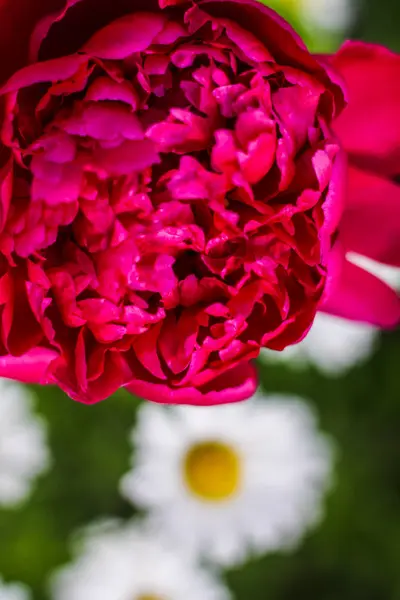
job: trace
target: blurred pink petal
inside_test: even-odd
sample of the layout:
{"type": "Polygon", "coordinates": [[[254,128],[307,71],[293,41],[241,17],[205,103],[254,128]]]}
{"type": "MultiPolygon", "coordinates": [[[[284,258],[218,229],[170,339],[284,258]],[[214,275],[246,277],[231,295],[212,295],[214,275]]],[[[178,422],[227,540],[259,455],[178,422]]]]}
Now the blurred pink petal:
{"type": "Polygon", "coordinates": [[[353,155],[357,165],[388,175],[398,175],[400,171],[400,61],[400,56],[384,47],[376,45],[350,41],[345,43],[332,60],[334,66],[343,77],[348,88],[349,104],[347,108],[336,121],[335,130],[348,152],[353,155]]]}
{"type": "Polygon", "coordinates": [[[325,312],[354,321],[362,321],[383,328],[393,328],[400,322],[400,296],[391,288],[378,278],[344,258],[338,276],[334,281],[327,297],[321,308],[325,312]]]}
{"type": "Polygon", "coordinates": [[[340,239],[346,251],[352,251],[371,258],[379,262],[400,267],[400,186],[391,181],[373,173],[362,170],[351,166],[349,170],[348,193],[348,202],[340,226],[340,239]]]}

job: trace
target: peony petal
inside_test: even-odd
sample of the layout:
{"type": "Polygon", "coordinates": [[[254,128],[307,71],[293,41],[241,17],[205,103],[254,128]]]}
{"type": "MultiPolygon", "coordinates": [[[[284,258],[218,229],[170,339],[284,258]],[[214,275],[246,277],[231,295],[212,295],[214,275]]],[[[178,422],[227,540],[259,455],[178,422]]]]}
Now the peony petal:
{"type": "Polygon", "coordinates": [[[13,163],[12,159],[9,159],[0,170],[0,232],[2,231],[5,225],[9,211],[11,201],[12,193],[12,188],[13,184],[12,180],[13,168],[13,163]]]}
{"type": "Polygon", "coordinates": [[[289,65],[311,74],[325,86],[332,100],[332,108],[335,114],[339,114],[345,105],[345,98],[341,83],[337,76],[329,72],[321,62],[310,54],[301,38],[288,23],[273,10],[262,3],[255,0],[200,0],[199,6],[210,15],[223,18],[229,15],[229,19],[235,20],[244,29],[251,32],[258,39],[264,41],[276,62],[282,65],[289,65]]]}
{"type": "Polygon", "coordinates": [[[62,358],[54,362],[52,366],[52,372],[49,376],[49,383],[56,384],[68,394],[72,399],[85,404],[94,404],[106,399],[116,392],[128,381],[132,378],[132,374],[123,355],[115,351],[105,351],[98,373],[92,374],[89,380],[87,371],[88,365],[85,358],[76,346],[75,359],[81,363],[75,365],[80,376],[86,379],[85,387],[79,386],[76,378],[71,370],[71,366],[64,363],[62,358]]]}
{"type": "Polygon", "coordinates": [[[108,77],[105,76],[96,78],[88,90],[85,100],[94,102],[103,101],[113,101],[127,104],[131,107],[133,111],[137,110],[139,103],[139,98],[137,93],[134,88],[133,84],[125,81],[121,82],[115,81],[108,77]]]}
{"type": "MultiPolygon", "coordinates": [[[[32,22],[30,27],[35,28],[31,37],[29,49],[29,62],[64,56],[77,52],[97,33],[114,21],[135,11],[158,12],[158,0],[115,0],[111,1],[87,0],[44,0],[50,6],[46,11],[42,11],[40,19],[32,22]]],[[[29,0],[33,5],[42,3],[29,0]]]]}
{"type": "Polygon", "coordinates": [[[344,259],[336,279],[332,282],[329,294],[322,306],[322,311],[351,320],[365,322],[383,328],[393,328],[400,322],[400,297],[395,291],[373,275],[345,259],[344,259]]]}
{"type": "Polygon", "coordinates": [[[117,176],[132,174],[132,172],[138,172],[159,162],[159,156],[153,143],[149,140],[141,141],[126,141],[116,148],[98,148],[94,153],[93,161],[94,167],[103,169],[110,174],[117,176]]]}
{"type": "Polygon", "coordinates": [[[135,141],[144,139],[144,132],[139,118],[127,108],[117,104],[105,103],[94,103],[85,106],[78,114],[74,115],[64,122],[61,121],[64,131],[74,136],[87,137],[97,140],[104,140],[108,141],[117,140],[121,137],[126,139],[135,141]]]}
{"type": "MultiPolygon", "coordinates": [[[[48,14],[38,21],[36,26],[30,38],[29,53],[29,62],[32,63],[38,61],[42,43],[46,38],[53,24],[57,23],[63,19],[70,8],[76,4],[84,0],[65,0],[63,8],[57,12],[48,14]]],[[[54,6],[50,6],[48,7],[54,10],[54,6]]]]}
{"type": "Polygon", "coordinates": [[[123,59],[137,52],[141,52],[150,46],[155,38],[161,33],[168,22],[165,15],[153,13],[135,13],[121,18],[113,22],[95,34],[87,43],[84,47],[84,51],[93,56],[104,59],[112,59],[114,60],[123,59]]]}
{"type": "Polygon", "coordinates": [[[337,229],[341,221],[346,201],[347,165],[347,159],[345,151],[339,150],[334,160],[330,179],[329,188],[323,208],[324,216],[324,224],[320,232],[323,256],[325,257],[330,250],[331,244],[330,237],[337,229]]]}
{"type": "Polygon", "coordinates": [[[346,251],[352,251],[371,258],[379,262],[396,266],[400,266],[400,186],[380,176],[352,167],[349,171],[348,204],[340,225],[340,237],[346,251]]]}
{"type": "Polygon", "coordinates": [[[161,9],[168,8],[166,7],[180,5],[186,3],[188,3],[188,0],[159,0],[159,5],[161,9]]]}
{"type": "Polygon", "coordinates": [[[161,383],[151,383],[143,381],[135,381],[129,384],[126,389],[133,394],[143,397],[154,402],[168,404],[212,405],[229,403],[241,401],[248,399],[255,393],[258,384],[256,368],[249,362],[244,362],[220,375],[208,384],[202,388],[197,389],[192,387],[182,388],[173,388],[161,383]]]}
{"type": "Polygon", "coordinates": [[[397,175],[400,170],[400,56],[381,46],[359,42],[346,42],[332,59],[333,65],[343,77],[348,87],[349,97],[349,105],[336,122],[336,131],[347,151],[355,155],[360,165],[367,166],[388,175],[397,175]]]}
{"type": "Polygon", "coordinates": [[[3,377],[16,380],[25,383],[35,383],[46,384],[46,372],[50,364],[57,356],[57,352],[42,348],[37,348],[20,357],[8,356],[0,356],[0,376],[3,377]]]}
{"type": "Polygon", "coordinates": [[[0,94],[5,94],[11,92],[17,91],[22,88],[28,87],[38,83],[61,81],[70,78],[78,71],[82,64],[87,63],[88,57],[76,54],[60,58],[41,62],[26,66],[14,74],[0,90],[0,94]]]}

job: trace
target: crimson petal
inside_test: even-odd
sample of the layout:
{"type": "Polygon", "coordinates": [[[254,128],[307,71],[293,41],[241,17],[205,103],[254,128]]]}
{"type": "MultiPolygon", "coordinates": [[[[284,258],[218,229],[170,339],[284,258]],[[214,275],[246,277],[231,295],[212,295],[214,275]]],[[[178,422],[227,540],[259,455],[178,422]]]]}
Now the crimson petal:
{"type": "Polygon", "coordinates": [[[212,405],[237,402],[247,399],[254,394],[257,388],[257,370],[250,362],[244,362],[225,372],[216,378],[207,385],[202,388],[187,387],[183,388],[172,388],[164,384],[153,383],[142,381],[136,381],[129,384],[126,389],[133,394],[144,397],[154,402],[172,404],[207,405],[212,405]]]}

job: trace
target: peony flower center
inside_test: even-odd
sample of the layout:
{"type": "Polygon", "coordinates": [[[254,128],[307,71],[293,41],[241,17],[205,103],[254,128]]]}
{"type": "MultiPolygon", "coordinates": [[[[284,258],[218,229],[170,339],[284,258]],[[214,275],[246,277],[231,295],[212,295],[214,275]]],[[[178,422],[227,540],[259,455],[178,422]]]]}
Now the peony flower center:
{"type": "Polygon", "coordinates": [[[226,500],[236,494],[240,486],[241,480],[241,460],[237,450],[230,445],[214,441],[207,441],[193,445],[188,451],[184,460],[184,475],[186,483],[193,494],[202,500],[214,502],[226,500]]]}

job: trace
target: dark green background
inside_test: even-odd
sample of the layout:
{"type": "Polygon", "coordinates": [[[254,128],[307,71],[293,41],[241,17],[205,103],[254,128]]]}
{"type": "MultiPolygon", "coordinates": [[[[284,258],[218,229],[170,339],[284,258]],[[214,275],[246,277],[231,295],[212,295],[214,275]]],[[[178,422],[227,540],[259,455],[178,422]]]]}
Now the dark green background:
{"type": "MultiPolygon", "coordinates": [[[[304,597],[314,600],[400,600],[400,334],[382,334],[381,347],[368,363],[337,379],[327,379],[312,369],[304,372],[293,371],[284,366],[271,366],[262,370],[262,382],[267,391],[294,392],[309,398],[318,411],[322,428],[333,436],[338,448],[336,484],[327,501],[326,517],[322,525],[306,539],[295,553],[270,555],[239,570],[227,573],[226,578],[237,600],[297,600],[304,597]]],[[[46,580],[53,569],[70,560],[68,540],[75,530],[103,516],[132,517],[132,508],[118,496],[117,485],[122,474],[127,471],[129,463],[128,433],[134,424],[137,401],[123,392],[98,406],[88,407],[74,403],[56,389],[38,389],[37,410],[47,419],[53,467],[39,482],[29,502],[20,509],[0,511],[0,572],[7,579],[25,582],[34,590],[34,600],[47,600],[46,580]]],[[[351,37],[378,42],[400,51],[400,0],[366,0],[351,37]]]]}

